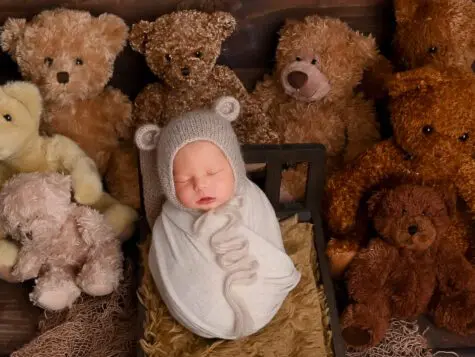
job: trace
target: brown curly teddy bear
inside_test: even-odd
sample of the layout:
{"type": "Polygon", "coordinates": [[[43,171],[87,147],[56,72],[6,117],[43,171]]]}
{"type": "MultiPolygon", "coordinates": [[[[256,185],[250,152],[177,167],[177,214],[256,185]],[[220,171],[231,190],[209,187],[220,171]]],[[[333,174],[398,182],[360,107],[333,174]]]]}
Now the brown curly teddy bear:
{"type": "Polygon", "coordinates": [[[133,143],[132,104],[120,90],[105,86],[113,73],[114,60],[125,46],[129,29],[122,19],[112,14],[104,14],[94,18],[89,12],[59,8],[41,12],[31,20],[10,18],[5,23],[1,37],[2,49],[8,52],[17,63],[24,78],[38,85],[44,99],[43,129],[51,133],[59,133],[72,139],[95,161],[110,193],[121,202],[136,209],[140,207],[140,199],[137,160],[133,143]]]}
{"type": "Polygon", "coordinates": [[[17,260],[11,275],[19,281],[36,278],[36,285],[29,297],[35,304],[50,310],[60,310],[71,306],[83,291],[89,295],[98,296],[107,295],[117,288],[122,275],[122,258],[120,244],[102,215],[89,207],[81,206],[71,202],[72,177],[56,173],[26,173],[16,175],[5,184],[0,193],[0,219],[3,231],[21,244],[17,260]]]}
{"type": "MultiPolygon", "coordinates": [[[[372,65],[378,58],[378,53],[374,39],[354,31],[345,23],[338,19],[327,18],[315,15],[306,17],[303,21],[288,21],[281,30],[276,56],[276,67],[273,75],[257,85],[253,94],[272,119],[283,143],[306,143],[315,142],[323,144],[327,150],[329,170],[337,169],[344,163],[352,160],[362,152],[380,140],[379,125],[376,120],[372,102],[364,100],[362,95],[354,93],[355,88],[362,80],[364,70],[372,65]]],[[[304,165],[283,172],[283,184],[281,196],[290,199],[303,197],[306,175],[304,165]]]]}
{"type": "Polygon", "coordinates": [[[225,39],[231,35],[236,26],[236,21],[231,14],[224,12],[207,13],[194,10],[182,10],[158,17],[154,22],[142,21],[132,26],[129,41],[134,50],[144,55],[147,63],[152,71],[163,83],[151,83],[135,99],[134,118],[139,123],[154,123],[162,127],[169,119],[194,109],[209,106],[219,97],[229,95],[239,99],[242,109],[241,117],[233,125],[241,143],[278,143],[278,136],[270,125],[270,120],[262,111],[257,102],[252,99],[235,73],[226,66],[216,65],[216,61],[221,51],[221,45],[225,39]]]}
{"type": "MultiPolygon", "coordinates": [[[[475,163],[472,157],[475,150],[475,141],[472,136],[475,131],[475,112],[473,108],[473,98],[475,98],[475,78],[471,73],[439,70],[431,66],[425,66],[417,69],[396,74],[389,84],[391,99],[390,105],[394,134],[392,138],[377,144],[351,163],[344,169],[334,174],[328,179],[326,187],[325,211],[330,231],[337,234],[347,234],[355,228],[357,209],[364,194],[388,180],[450,187],[454,186],[457,194],[467,206],[468,212],[475,213],[475,163]]],[[[341,266],[341,259],[348,260],[348,254],[354,254],[358,249],[358,245],[352,245],[347,242],[341,242],[326,250],[332,265],[341,266]]],[[[461,239],[454,243],[455,249],[461,252],[467,251],[467,240],[461,239]]]]}
{"type": "Polygon", "coordinates": [[[475,2],[471,0],[394,0],[394,4],[396,19],[396,28],[394,44],[397,59],[405,68],[414,68],[433,63],[445,67],[455,67],[470,72],[475,69],[475,2]]]}
{"type": "Polygon", "coordinates": [[[467,334],[475,332],[475,269],[461,254],[452,248],[450,235],[459,234],[457,225],[453,225],[450,214],[455,203],[449,201],[447,205],[437,191],[429,187],[414,185],[402,185],[390,190],[379,192],[371,198],[369,211],[379,236],[371,241],[368,247],[360,251],[350,265],[348,273],[348,290],[352,302],[341,315],[342,335],[349,346],[357,348],[364,348],[378,344],[383,339],[391,318],[404,319],[415,319],[421,314],[430,311],[437,325],[460,334],[467,334]]]}

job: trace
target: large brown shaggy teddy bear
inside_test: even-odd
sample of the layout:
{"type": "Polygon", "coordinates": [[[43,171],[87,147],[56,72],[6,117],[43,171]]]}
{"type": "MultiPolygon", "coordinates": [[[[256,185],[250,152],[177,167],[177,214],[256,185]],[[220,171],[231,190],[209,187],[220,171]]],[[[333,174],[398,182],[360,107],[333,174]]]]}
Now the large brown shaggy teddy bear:
{"type": "Polygon", "coordinates": [[[453,223],[450,215],[453,211],[454,203],[449,201],[447,205],[437,191],[429,187],[414,185],[403,185],[387,191],[382,191],[373,196],[370,203],[370,213],[374,219],[374,224],[379,236],[371,241],[368,247],[360,251],[350,265],[348,273],[348,288],[350,297],[353,302],[347,307],[342,316],[342,334],[348,345],[358,348],[363,348],[376,345],[383,339],[391,318],[404,319],[415,319],[421,314],[430,311],[437,325],[461,334],[465,334],[475,332],[475,270],[459,251],[454,250],[451,244],[460,227],[453,223]]]}
{"type": "MultiPolygon", "coordinates": [[[[276,56],[276,67],[273,75],[257,85],[254,95],[272,119],[282,143],[322,143],[327,149],[329,171],[341,167],[343,163],[349,162],[380,139],[379,126],[376,120],[372,103],[363,99],[362,95],[354,93],[355,88],[362,80],[364,70],[373,65],[378,58],[378,53],[374,39],[354,31],[345,23],[338,19],[324,18],[314,15],[306,17],[302,22],[288,21],[281,31],[276,56]]],[[[306,175],[302,164],[295,169],[291,169],[283,173],[282,194],[290,194],[290,198],[303,198],[306,175]]]]}
{"type": "Polygon", "coordinates": [[[475,2],[471,0],[394,0],[395,13],[397,22],[394,45],[397,58],[405,67],[414,68],[433,63],[445,67],[455,67],[470,72],[475,69],[475,2]]]}
{"type": "Polygon", "coordinates": [[[2,49],[8,52],[17,63],[24,78],[38,85],[44,99],[45,110],[43,118],[44,129],[51,133],[59,133],[72,139],[94,160],[106,182],[107,190],[120,201],[136,209],[140,207],[137,159],[132,139],[132,105],[126,96],[119,90],[106,86],[112,74],[115,59],[125,46],[129,27],[116,15],[104,14],[94,18],[88,11],[60,9],[42,11],[31,20],[10,18],[6,21],[1,37],[2,49]]]}
{"type": "MultiPolygon", "coordinates": [[[[394,134],[392,138],[377,144],[367,151],[341,171],[331,176],[326,185],[326,213],[330,232],[338,234],[347,234],[355,228],[356,216],[361,199],[367,192],[389,180],[396,180],[400,182],[421,183],[448,187],[453,185],[459,198],[468,206],[468,211],[475,214],[475,163],[472,158],[475,151],[475,141],[472,136],[475,131],[475,112],[473,108],[473,99],[475,95],[475,77],[469,72],[440,71],[430,66],[396,74],[389,84],[391,99],[391,111],[394,134]]],[[[333,245],[327,252],[333,265],[341,266],[339,259],[348,259],[348,254],[354,254],[358,249],[358,245],[343,244],[333,245]]],[[[454,244],[454,249],[463,252],[469,246],[463,239],[454,244]]]]}
{"type": "Polygon", "coordinates": [[[135,101],[134,117],[138,123],[154,123],[162,127],[169,120],[193,109],[209,106],[220,96],[232,96],[238,99],[242,108],[241,117],[232,124],[241,143],[277,143],[278,137],[270,126],[270,121],[258,105],[248,94],[244,86],[234,72],[228,67],[216,64],[223,41],[231,35],[236,26],[236,21],[231,14],[223,12],[206,13],[194,10],[183,10],[161,16],[153,22],[141,21],[132,26],[129,42],[134,50],[144,55],[147,63],[152,71],[163,83],[151,83],[137,97],[135,101]]]}

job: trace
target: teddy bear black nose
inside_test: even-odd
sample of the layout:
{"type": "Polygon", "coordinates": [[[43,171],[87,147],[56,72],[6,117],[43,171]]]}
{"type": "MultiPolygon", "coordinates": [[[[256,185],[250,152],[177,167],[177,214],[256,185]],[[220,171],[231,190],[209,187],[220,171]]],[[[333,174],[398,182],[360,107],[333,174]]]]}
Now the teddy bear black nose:
{"type": "Polygon", "coordinates": [[[181,72],[183,76],[188,76],[190,73],[190,69],[187,67],[183,67],[185,68],[182,68],[181,72]]]}
{"type": "Polygon", "coordinates": [[[418,232],[418,226],[416,225],[410,225],[408,228],[408,232],[411,236],[414,235],[418,232]]]}
{"type": "Polygon", "coordinates": [[[308,75],[306,73],[299,71],[291,71],[287,76],[287,80],[288,82],[293,88],[298,89],[302,88],[306,83],[308,79],[308,75]]]}
{"type": "Polygon", "coordinates": [[[69,82],[69,73],[67,72],[58,72],[57,75],[57,81],[62,84],[65,84],[69,82]]]}

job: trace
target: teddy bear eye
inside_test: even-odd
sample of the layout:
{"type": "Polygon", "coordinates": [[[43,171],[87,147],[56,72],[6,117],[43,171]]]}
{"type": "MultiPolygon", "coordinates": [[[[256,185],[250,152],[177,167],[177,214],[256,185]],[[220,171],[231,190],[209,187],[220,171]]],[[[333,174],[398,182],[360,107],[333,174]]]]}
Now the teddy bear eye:
{"type": "Polygon", "coordinates": [[[201,58],[203,54],[202,53],[201,51],[196,51],[195,53],[195,57],[200,58],[201,58]]]}
{"type": "Polygon", "coordinates": [[[311,62],[312,66],[313,65],[317,64],[317,60],[315,59],[314,58],[311,62]]]}
{"type": "Polygon", "coordinates": [[[170,54],[166,54],[165,57],[165,58],[169,63],[171,60],[172,59],[170,54]]]}
{"type": "Polygon", "coordinates": [[[431,46],[428,50],[428,51],[430,54],[434,54],[438,52],[438,48],[435,46],[431,46]]]}
{"type": "Polygon", "coordinates": [[[430,125],[426,125],[422,128],[422,132],[427,135],[432,134],[434,130],[432,126],[430,125]]]}
{"type": "Polygon", "coordinates": [[[407,214],[407,210],[406,209],[402,209],[402,214],[405,215],[407,214]]]}
{"type": "Polygon", "coordinates": [[[12,116],[9,114],[5,114],[3,115],[4,119],[8,122],[11,122],[12,120],[12,116]]]}
{"type": "Polygon", "coordinates": [[[468,140],[469,138],[469,134],[467,133],[465,133],[459,137],[458,140],[462,142],[464,142],[468,140]]]}
{"type": "Polygon", "coordinates": [[[47,57],[44,59],[44,63],[49,66],[51,66],[53,62],[53,59],[51,57],[47,57]]]}
{"type": "Polygon", "coordinates": [[[83,60],[80,58],[76,58],[75,63],[77,65],[83,65],[83,60]]]}
{"type": "Polygon", "coordinates": [[[296,61],[301,61],[302,60],[301,57],[297,56],[296,59],[296,61]]]}

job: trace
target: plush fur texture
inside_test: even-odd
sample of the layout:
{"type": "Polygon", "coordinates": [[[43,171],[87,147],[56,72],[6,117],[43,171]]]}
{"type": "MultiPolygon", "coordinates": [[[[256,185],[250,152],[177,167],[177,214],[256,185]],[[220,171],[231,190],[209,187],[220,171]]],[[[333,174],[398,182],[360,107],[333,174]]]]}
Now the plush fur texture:
{"type": "MultiPolygon", "coordinates": [[[[101,178],[93,160],[86,155],[73,141],[66,137],[59,135],[54,135],[50,137],[40,136],[39,131],[40,119],[42,112],[42,99],[38,87],[31,83],[25,82],[12,82],[0,87],[0,152],[0,187],[7,180],[17,173],[40,172],[63,172],[71,175],[72,185],[75,201],[82,204],[92,205],[104,213],[109,223],[117,235],[122,234],[127,237],[137,217],[137,213],[129,207],[120,204],[113,198],[102,191],[101,178]]],[[[0,270],[9,272],[17,252],[11,244],[0,238],[0,270]]],[[[2,275],[1,278],[12,279],[7,275],[2,275]]]]}
{"type": "MultiPolygon", "coordinates": [[[[461,72],[457,74],[452,70],[448,72],[437,70],[431,66],[396,74],[390,84],[392,121],[394,132],[393,138],[377,144],[362,155],[343,170],[331,176],[326,184],[326,214],[330,231],[339,234],[347,234],[355,228],[355,219],[359,204],[365,193],[388,180],[396,179],[400,182],[413,182],[449,187],[453,185],[459,197],[467,206],[469,212],[475,213],[475,164],[472,158],[475,151],[475,140],[471,136],[475,129],[475,112],[473,108],[473,99],[475,95],[475,78],[471,73],[461,72]]],[[[331,263],[340,266],[339,259],[352,248],[347,245],[347,249],[327,250],[331,263]]],[[[453,249],[462,252],[467,248],[467,242],[460,240],[453,249]]]]}
{"type": "Polygon", "coordinates": [[[374,215],[375,226],[380,238],[376,238],[354,258],[348,272],[348,289],[352,302],[342,314],[342,334],[348,345],[357,348],[363,348],[376,345],[382,340],[392,318],[403,319],[414,319],[430,309],[437,325],[461,334],[465,334],[475,332],[475,270],[461,254],[452,248],[450,236],[456,228],[451,225],[450,208],[446,206],[442,197],[432,188],[422,186],[406,185],[378,194],[372,198],[370,213],[374,215]]]}
{"type": "MultiPolygon", "coordinates": [[[[379,126],[376,121],[372,103],[364,100],[361,95],[354,95],[354,89],[362,79],[364,69],[372,65],[378,56],[374,39],[352,31],[348,25],[338,19],[324,18],[315,15],[307,17],[301,22],[288,22],[281,30],[276,56],[276,67],[273,75],[257,85],[254,95],[272,119],[283,143],[306,143],[313,142],[322,143],[327,149],[329,171],[338,168],[345,162],[349,162],[380,139],[379,126]]],[[[283,191],[290,193],[291,198],[300,198],[304,195],[305,169],[303,165],[295,169],[291,169],[283,173],[283,191]]]]}
{"type": "Polygon", "coordinates": [[[198,108],[209,106],[219,97],[227,95],[233,96],[239,100],[242,108],[240,119],[232,123],[241,143],[277,143],[278,139],[277,135],[270,126],[270,120],[262,111],[257,102],[252,99],[235,73],[226,66],[216,65],[216,61],[221,51],[221,46],[224,40],[231,35],[236,26],[236,21],[231,14],[223,12],[206,13],[193,10],[183,10],[164,15],[152,22],[142,21],[132,26],[130,37],[130,44],[134,50],[144,55],[147,63],[152,71],[164,83],[151,83],[136,97],[134,115],[137,123],[155,123],[162,127],[171,118],[198,108]]]}
{"type": "Polygon", "coordinates": [[[394,0],[396,19],[397,24],[396,29],[394,45],[397,58],[406,68],[414,68],[432,63],[447,67],[455,67],[469,72],[475,69],[475,2],[471,0],[394,0]]]}
{"type": "Polygon", "coordinates": [[[132,105],[126,96],[119,90],[106,86],[113,73],[114,61],[125,45],[128,34],[128,26],[119,17],[109,14],[103,14],[95,18],[88,12],[58,8],[41,12],[28,22],[24,19],[7,19],[1,37],[2,49],[8,52],[17,63],[24,78],[38,85],[45,100],[44,129],[50,133],[59,133],[72,139],[94,160],[105,180],[109,192],[123,203],[136,208],[140,207],[137,160],[132,141],[132,105]]]}
{"type": "Polygon", "coordinates": [[[98,296],[107,295],[116,289],[122,274],[122,260],[120,244],[102,215],[88,207],[80,206],[71,202],[72,178],[58,173],[27,173],[17,175],[7,182],[0,193],[0,220],[6,233],[22,245],[12,272],[13,277],[20,281],[36,278],[36,285],[29,297],[35,304],[50,310],[60,310],[71,306],[83,291],[90,295],[98,296]]]}

